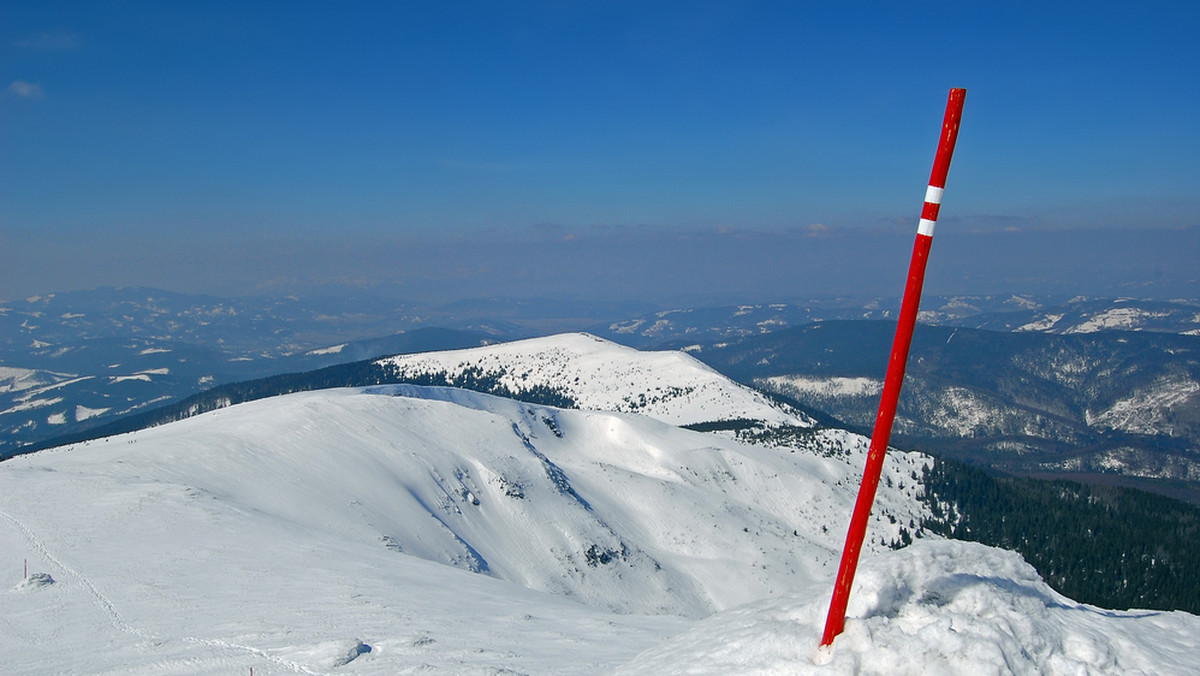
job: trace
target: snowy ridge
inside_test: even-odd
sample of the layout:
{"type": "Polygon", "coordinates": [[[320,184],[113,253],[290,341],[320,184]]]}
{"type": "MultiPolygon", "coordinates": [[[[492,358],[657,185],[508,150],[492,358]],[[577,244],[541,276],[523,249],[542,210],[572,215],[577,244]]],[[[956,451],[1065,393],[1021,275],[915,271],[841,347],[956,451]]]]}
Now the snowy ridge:
{"type": "Polygon", "coordinates": [[[474,369],[494,378],[511,392],[541,386],[565,394],[581,408],[642,414],[676,425],[742,419],[757,420],[769,425],[812,426],[809,417],[771,401],[760,393],[736,383],[683,352],[641,352],[586,334],[572,333],[470,349],[389,357],[377,363],[392,365],[400,376],[409,377],[443,373],[449,379],[474,369]]]}
{"type": "Polygon", "coordinates": [[[0,393],[23,391],[52,385],[72,376],[29,369],[4,366],[0,366],[0,393]]]}
{"type": "Polygon", "coordinates": [[[1105,331],[1142,331],[1187,334],[1195,331],[1198,322],[1197,303],[1195,299],[1156,300],[1145,298],[1098,298],[1076,297],[1064,303],[1043,307],[1035,303],[1008,312],[991,310],[974,317],[966,317],[952,323],[964,326],[1016,332],[1041,332],[1066,335],[1094,333],[1105,331]]]}
{"type": "Polygon", "coordinates": [[[766,379],[767,383],[777,388],[790,387],[797,391],[802,391],[827,396],[877,396],[882,390],[882,381],[874,378],[860,377],[815,377],[794,375],[792,376],[778,376],[766,379]]]}
{"type": "Polygon", "coordinates": [[[1168,374],[1145,387],[1134,390],[1126,397],[1113,403],[1109,408],[1097,414],[1086,412],[1086,422],[1091,425],[1141,434],[1152,434],[1163,432],[1169,435],[1175,435],[1171,420],[1175,409],[1193,399],[1200,390],[1200,384],[1185,374],[1168,374]]]}
{"type": "Polygon", "coordinates": [[[1067,330],[1065,333],[1088,333],[1106,330],[1136,330],[1154,320],[1168,317],[1168,312],[1156,312],[1138,308],[1113,308],[1088,317],[1083,321],[1067,330]]]}

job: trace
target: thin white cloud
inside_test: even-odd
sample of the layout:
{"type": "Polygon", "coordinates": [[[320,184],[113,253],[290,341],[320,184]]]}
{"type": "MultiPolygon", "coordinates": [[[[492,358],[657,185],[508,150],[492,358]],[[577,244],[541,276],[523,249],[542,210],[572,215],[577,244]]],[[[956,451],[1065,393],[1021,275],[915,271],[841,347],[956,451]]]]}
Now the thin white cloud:
{"type": "Polygon", "coordinates": [[[21,80],[14,80],[4,91],[10,93],[18,97],[28,99],[40,99],[44,97],[44,93],[40,84],[28,82],[21,80]]]}

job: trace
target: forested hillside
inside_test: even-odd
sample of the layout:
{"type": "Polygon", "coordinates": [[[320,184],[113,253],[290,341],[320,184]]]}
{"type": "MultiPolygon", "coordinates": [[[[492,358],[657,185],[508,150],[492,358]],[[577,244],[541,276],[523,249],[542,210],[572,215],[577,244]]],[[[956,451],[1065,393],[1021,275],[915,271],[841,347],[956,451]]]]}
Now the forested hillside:
{"type": "Polygon", "coordinates": [[[1045,481],[997,475],[959,462],[940,459],[924,470],[925,500],[934,515],[919,525],[922,530],[961,540],[974,541],[1019,552],[1056,590],[1074,599],[1107,608],[1149,608],[1200,613],[1200,580],[1194,572],[1200,569],[1200,507],[1143,491],[1062,481],[1045,481]]]}

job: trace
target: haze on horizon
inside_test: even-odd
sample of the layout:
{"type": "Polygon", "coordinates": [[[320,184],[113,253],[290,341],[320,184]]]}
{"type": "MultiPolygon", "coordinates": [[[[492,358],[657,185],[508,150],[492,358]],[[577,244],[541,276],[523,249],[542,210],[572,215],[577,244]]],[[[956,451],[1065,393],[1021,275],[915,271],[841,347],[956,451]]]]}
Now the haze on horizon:
{"type": "Polygon", "coordinates": [[[1195,46],[1200,9],[1157,2],[1127,12],[1076,3],[1013,3],[999,6],[780,3],[521,3],[363,4],[350,9],[317,3],[0,3],[0,299],[103,286],[151,286],[180,292],[249,295],[344,289],[436,302],[495,295],[674,302],[681,299],[762,301],[820,295],[899,295],[948,88],[967,87],[967,104],[925,288],[932,293],[1025,293],[1200,297],[1194,253],[1200,249],[1200,49],[1195,46]]]}

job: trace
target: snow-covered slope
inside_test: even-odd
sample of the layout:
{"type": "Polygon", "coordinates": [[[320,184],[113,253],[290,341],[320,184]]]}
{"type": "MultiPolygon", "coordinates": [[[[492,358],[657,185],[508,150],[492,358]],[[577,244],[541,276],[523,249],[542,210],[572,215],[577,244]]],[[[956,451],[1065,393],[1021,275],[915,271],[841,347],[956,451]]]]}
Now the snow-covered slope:
{"type": "Polygon", "coordinates": [[[1172,373],[1163,376],[1144,386],[1134,389],[1099,413],[1085,412],[1085,417],[1089,425],[1141,434],[1165,433],[1170,436],[1176,436],[1174,420],[1179,418],[1179,412],[1199,408],[1195,403],[1200,400],[1200,383],[1185,373],[1172,373]]]}
{"type": "MultiPolygon", "coordinates": [[[[401,673],[418,658],[444,672],[469,671],[476,663],[528,673],[604,671],[681,627],[679,616],[699,617],[749,601],[809,586],[832,575],[865,446],[862,439],[837,430],[817,434],[813,444],[846,448],[845,458],[754,446],[633,415],[554,409],[448,388],[386,387],[302,393],[240,405],[153,429],[17,458],[0,464],[0,580],[5,607],[0,661],[23,673],[92,671],[209,673],[256,665],[256,672],[324,670],[353,650],[365,673],[401,673]],[[21,585],[22,558],[57,582],[44,586],[21,585]],[[562,641],[581,642],[567,662],[561,653],[562,641]],[[463,643],[476,645],[484,654],[464,655],[463,643]],[[551,647],[543,646],[538,632],[552,634],[551,647]]],[[[882,490],[870,551],[921,514],[911,479],[906,487],[882,490]]],[[[922,455],[899,454],[888,474],[897,486],[924,462],[922,455]]]]}
{"type": "Polygon", "coordinates": [[[833,429],[796,436],[795,446],[758,446],[679,428],[645,416],[538,406],[462,390],[404,385],[318,391],[260,400],[131,434],[19,457],[0,464],[0,661],[5,674],[79,673],[134,674],[386,674],[733,673],[1123,673],[1184,674],[1200,660],[1200,618],[1183,613],[1105,611],[1076,604],[1051,591],[1017,556],[974,545],[925,541],[895,553],[883,545],[921,515],[914,478],[927,458],[918,454],[889,454],[844,634],[829,654],[815,651],[866,447],[864,438],[833,429]]]}
{"type": "Polygon", "coordinates": [[[539,387],[551,389],[572,399],[582,409],[640,413],[676,425],[743,419],[760,421],[769,425],[811,426],[812,421],[801,413],[777,404],[760,393],[736,383],[688,355],[678,351],[642,352],[580,332],[455,351],[403,355],[380,360],[384,364],[392,364],[399,376],[444,375],[447,383],[469,371],[494,381],[513,392],[539,387]]]}

